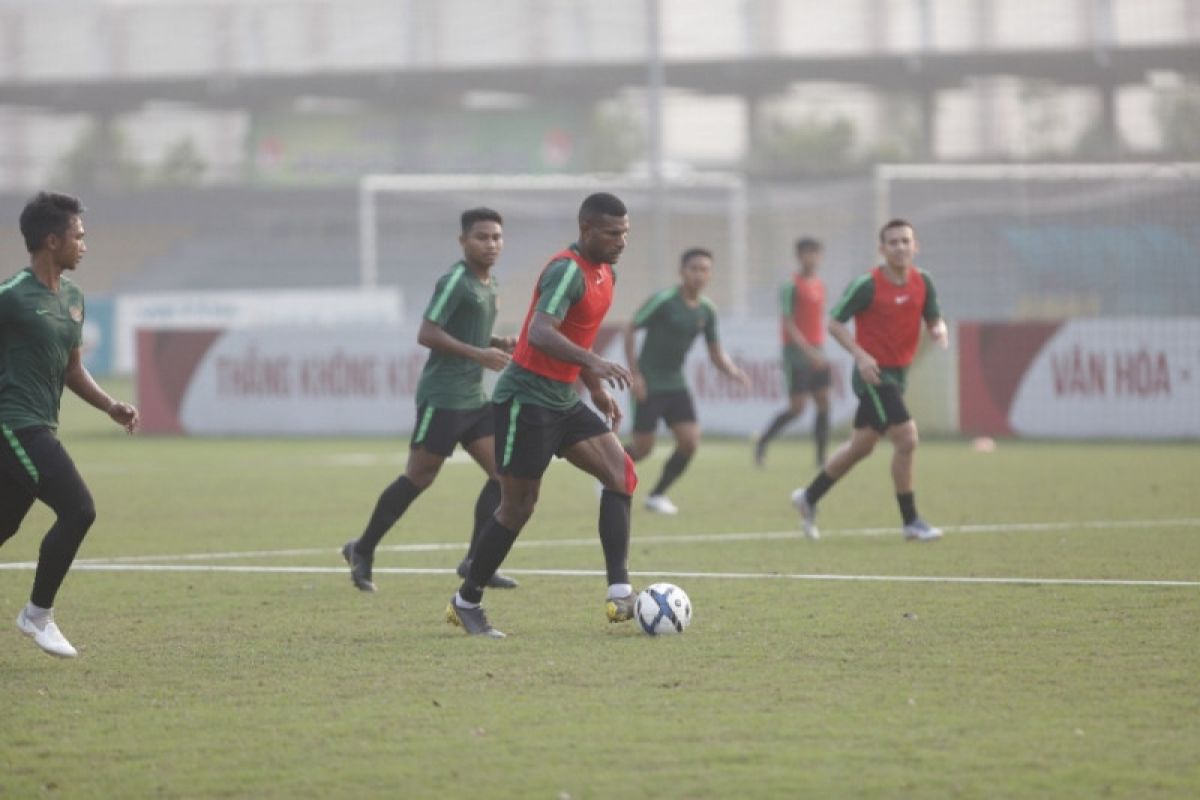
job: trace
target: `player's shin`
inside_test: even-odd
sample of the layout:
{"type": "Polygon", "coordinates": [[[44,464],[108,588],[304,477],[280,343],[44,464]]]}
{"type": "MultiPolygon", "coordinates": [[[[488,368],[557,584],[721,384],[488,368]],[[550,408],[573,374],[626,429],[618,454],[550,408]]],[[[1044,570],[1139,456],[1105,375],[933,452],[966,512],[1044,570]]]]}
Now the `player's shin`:
{"type": "Polygon", "coordinates": [[[483,593],[483,589],[504,560],[518,536],[518,532],[505,527],[493,516],[489,519],[480,532],[479,536],[466,578],[460,588],[459,595],[465,600],[472,603],[479,603],[483,593]]]}
{"type": "Polygon", "coordinates": [[[630,495],[606,489],[601,496],[599,519],[599,534],[606,564],[608,585],[629,583],[628,564],[628,557],[630,534],[630,495]]]}

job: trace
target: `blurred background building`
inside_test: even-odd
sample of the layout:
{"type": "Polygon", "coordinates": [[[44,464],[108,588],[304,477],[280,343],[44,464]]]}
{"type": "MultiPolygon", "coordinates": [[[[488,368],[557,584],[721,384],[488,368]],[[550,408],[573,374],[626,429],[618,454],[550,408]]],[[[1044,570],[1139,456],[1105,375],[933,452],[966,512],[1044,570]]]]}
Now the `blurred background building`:
{"type": "MultiPolygon", "coordinates": [[[[362,280],[358,186],[367,173],[624,174],[635,224],[616,313],[628,314],[645,293],[674,279],[674,254],[696,243],[715,248],[722,273],[711,292],[719,305],[740,316],[774,314],[775,283],[791,270],[791,242],[802,233],[826,240],[832,293],[873,262],[875,231],[882,215],[914,218],[927,248],[921,263],[938,275],[946,306],[956,317],[993,320],[1080,315],[1193,313],[1200,300],[1200,193],[1190,161],[1200,159],[1200,0],[516,0],[66,0],[49,4],[0,0],[0,217],[0,240],[14,270],[22,257],[14,219],[27,194],[44,186],[77,193],[88,203],[91,249],[82,281],[91,293],[353,286],[362,280]],[[688,188],[688,175],[716,170],[745,181],[745,242],[731,242],[729,191],[688,188]],[[880,164],[910,164],[908,172],[880,170],[880,164]],[[970,170],[978,161],[1000,166],[989,173],[970,170]]],[[[503,321],[513,323],[544,257],[572,239],[580,191],[464,191],[380,196],[378,284],[399,288],[406,315],[421,312],[432,276],[456,258],[457,212],[470,205],[493,204],[508,218],[503,321]]]]}

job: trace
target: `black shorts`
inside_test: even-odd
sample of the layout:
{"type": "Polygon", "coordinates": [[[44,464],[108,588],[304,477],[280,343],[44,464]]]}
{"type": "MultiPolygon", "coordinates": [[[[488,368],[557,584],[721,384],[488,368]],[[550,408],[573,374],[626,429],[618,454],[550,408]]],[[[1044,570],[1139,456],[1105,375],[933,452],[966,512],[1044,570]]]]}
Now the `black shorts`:
{"type": "Polygon", "coordinates": [[[645,401],[636,402],[634,414],[633,431],[641,433],[654,432],[660,417],[669,426],[679,423],[696,421],[696,414],[692,398],[688,390],[683,389],[648,393],[645,401]]]}
{"type": "Polygon", "coordinates": [[[785,375],[787,382],[789,395],[810,393],[830,386],[832,371],[828,363],[820,368],[815,368],[801,355],[785,359],[784,364],[785,375]]]}
{"type": "Polygon", "coordinates": [[[885,432],[888,427],[902,424],[910,420],[911,416],[904,402],[901,388],[893,383],[886,382],[876,386],[867,386],[863,394],[859,395],[859,405],[854,418],[854,429],[869,427],[881,433],[885,432]]]}
{"type": "Polygon", "coordinates": [[[561,457],[564,451],[578,442],[612,432],[611,428],[597,413],[580,401],[569,409],[561,411],[513,399],[493,405],[494,414],[496,457],[498,473],[524,479],[540,479],[554,456],[561,457]]]}
{"type": "Polygon", "coordinates": [[[477,440],[494,434],[494,425],[491,404],[488,403],[476,409],[445,409],[423,404],[418,408],[416,425],[410,443],[410,448],[421,447],[429,453],[448,458],[458,444],[466,445],[477,440]]]}
{"type": "Polygon", "coordinates": [[[5,426],[0,426],[0,542],[14,533],[37,498],[55,510],[66,509],[94,508],[92,497],[70,456],[49,427],[39,426],[24,428],[14,432],[5,426]]]}

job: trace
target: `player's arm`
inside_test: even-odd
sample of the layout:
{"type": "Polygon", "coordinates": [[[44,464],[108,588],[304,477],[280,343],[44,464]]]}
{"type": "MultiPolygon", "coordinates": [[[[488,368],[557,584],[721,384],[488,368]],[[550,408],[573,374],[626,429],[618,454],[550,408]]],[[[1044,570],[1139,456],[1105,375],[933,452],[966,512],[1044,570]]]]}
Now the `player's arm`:
{"type": "Polygon", "coordinates": [[[829,333],[854,359],[856,367],[863,380],[872,385],[878,385],[881,381],[880,371],[876,359],[859,346],[847,324],[854,315],[868,308],[873,300],[874,288],[873,282],[869,274],[857,279],[850,285],[831,313],[831,318],[827,327],[829,333]]]}
{"type": "Polygon", "coordinates": [[[65,374],[65,384],[73,392],[89,404],[105,413],[115,422],[121,425],[131,434],[137,430],[140,420],[138,411],[133,405],[115,400],[98,384],[83,364],[81,352],[81,348],[76,347],[70,351],[65,374]]]}
{"type": "Polygon", "coordinates": [[[490,338],[489,343],[491,347],[499,349],[511,354],[514,350],[516,345],[516,337],[511,336],[499,337],[493,335],[490,338]]]}
{"type": "Polygon", "coordinates": [[[943,349],[948,349],[948,328],[941,315],[936,290],[930,275],[922,270],[921,274],[926,284],[926,297],[922,314],[928,330],[933,341],[943,349]]]}
{"type": "Polygon", "coordinates": [[[418,334],[418,344],[441,353],[474,361],[490,370],[502,370],[510,360],[509,354],[499,347],[482,348],[471,345],[452,336],[430,318],[423,318],[418,334]]]}
{"type": "Polygon", "coordinates": [[[623,342],[626,361],[630,374],[630,389],[636,399],[644,402],[647,393],[645,380],[639,368],[636,342],[638,326],[635,321],[631,321],[623,328],[623,342]]]}
{"type": "Polygon", "coordinates": [[[559,331],[562,320],[543,311],[535,311],[529,327],[528,334],[530,344],[553,358],[579,365],[584,369],[581,378],[589,389],[593,389],[593,384],[588,381],[594,378],[598,383],[606,383],[618,389],[626,388],[630,382],[630,372],[624,365],[604,359],[590,350],[578,346],[559,331]]]}
{"type": "Polygon", "coordinates": [[[715,307],[706,303],[707,312],[704,329],[704,335],[711,363],[721,372],[733,380],[744,386],[750,386],[750,379],[745,373],[729,356],[722,346],[719,337],[717,318],[715,307]]]}

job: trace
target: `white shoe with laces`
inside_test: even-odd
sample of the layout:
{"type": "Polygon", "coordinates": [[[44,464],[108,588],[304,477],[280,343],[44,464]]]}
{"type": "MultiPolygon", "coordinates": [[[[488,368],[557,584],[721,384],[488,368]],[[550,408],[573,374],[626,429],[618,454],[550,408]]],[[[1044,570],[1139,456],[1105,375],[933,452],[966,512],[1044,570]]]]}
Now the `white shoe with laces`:
{"type": "Polygon", "coordinates": [[[53,619],[52,611],[47,614],[46,618],[40,626],[27,616],[24,606],[17,616],[16,623],[21,632],[33,638],[36,644],[49,654],[64,658],[75,658],[79,653],[62,634],[53,619]]]}
{"type": "Polygon", "coordinates": [[[815,524],[816,508],[806,499],[806,488],[798,488],[791,494],[791,502],[800,514],[802,530],[807,539],[816,540],[820,538],[819,530],[815,524]]]}
{"type": "Polygon", "coordinates": [[[645,502],[646,509],[656,513],[667,515],[675,515],[679,513],[679,509],[664,495],[649,495],[645,502]]]}

